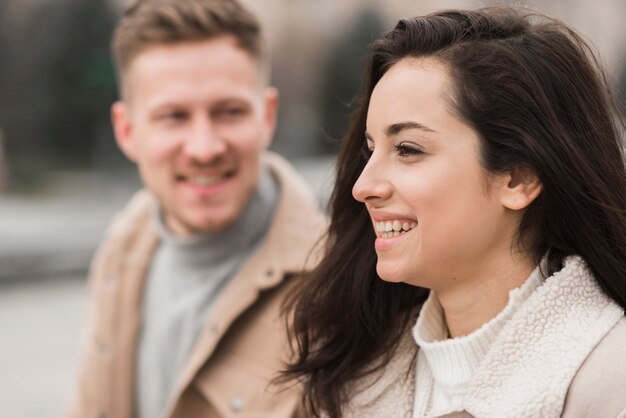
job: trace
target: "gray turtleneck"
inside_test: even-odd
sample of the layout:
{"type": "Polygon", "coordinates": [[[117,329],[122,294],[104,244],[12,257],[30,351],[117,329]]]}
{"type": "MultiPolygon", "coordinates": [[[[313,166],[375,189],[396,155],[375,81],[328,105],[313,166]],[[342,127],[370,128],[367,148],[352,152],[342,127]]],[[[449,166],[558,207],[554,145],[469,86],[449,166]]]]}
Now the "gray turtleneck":
{"type": "Polygon", "coordinates": [[[234,225],[219,233],[198,235],[184,238],[173,236],[166,228],[159,210],[154,210],[155,218],[161,241],[153,259],[143,296],[142,311],[143,318],[138,349],[136,390],[137,396],[137,416],[141,418],[153,418],[162,416],[196,340],[211,314],[211,309],[220,291],[239,270],[263,239],[269,227],[280,192],[275,180],[268,169],[264,168],[257,187],[242,215],[234,225]]]}

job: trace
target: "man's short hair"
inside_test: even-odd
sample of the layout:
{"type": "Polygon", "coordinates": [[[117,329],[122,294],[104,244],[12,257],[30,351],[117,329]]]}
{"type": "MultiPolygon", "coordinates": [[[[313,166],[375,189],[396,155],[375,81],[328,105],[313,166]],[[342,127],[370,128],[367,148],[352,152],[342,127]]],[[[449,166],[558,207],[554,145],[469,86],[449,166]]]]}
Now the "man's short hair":
{"type": "Polygon", "coordinates": [[[154,46],[206,40],[224,35],[231,35],[235,37],[240,47],[254,58],[263,66],[266,60],[264,44],[260,25],[256,17],[236,0],[136,0],[124,13],[115,30],[112,41],[112,52],[120,85],[123,75],[134,58],[147,48],[154,46]]]}

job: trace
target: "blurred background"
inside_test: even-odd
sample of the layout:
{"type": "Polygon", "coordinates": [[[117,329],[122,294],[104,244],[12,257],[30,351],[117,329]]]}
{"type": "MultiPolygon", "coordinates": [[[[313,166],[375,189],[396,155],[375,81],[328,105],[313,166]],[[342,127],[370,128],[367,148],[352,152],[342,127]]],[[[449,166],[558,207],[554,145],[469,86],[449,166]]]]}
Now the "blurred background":
{"type": "MultiPolygon", "coordinates": [[[[88,262],[110,218],[140,185],[136,172],[115,146],[109,121],[109,105],[118,97],[108,44],[113,27],[125,0],[0,0],[0,417],[60,417],[73,381],[83,318],[87,307],[85,275],[88,262]]],[[[365,0],[243,0],[262,20],[272,51],[272,79],[281,92],[280,124],[272,147],[295,162],[323,200],[327,198],[332,182],[333,160],[361,80],[367,45],[399,18],[423,14],[441,8],[483,6],[496,3],[487,1],[365,0]]],[[[524,2],[497,2],[527,5],[569,23],[587,38],[599,52],[615,91],[626,103],[626,2],[622,0],[547,0],[524,2]]]]}

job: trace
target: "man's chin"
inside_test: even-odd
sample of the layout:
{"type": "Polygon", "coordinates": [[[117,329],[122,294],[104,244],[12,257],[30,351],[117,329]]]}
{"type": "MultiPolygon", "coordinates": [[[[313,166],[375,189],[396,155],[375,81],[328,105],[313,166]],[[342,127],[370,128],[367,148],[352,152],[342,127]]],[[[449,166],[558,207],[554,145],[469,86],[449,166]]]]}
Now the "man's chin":
{"type": "Polygon", "coordinates": [[[200,224],[195,227],[195,232],[199,234],[207,234],[218,233],[223,231],[227,229],[235,223],[235,220],[228,219],[228,220],[206,223],[200,224]]]}
{"type": "Polygon", "coordinates": [[[221,232],[225,230],[231,226],[236,222],[237,216],[224,216],[223,217],[215,216],[199,220],[191,221],[188,225],[188,229],[192,231],[197,234],[206,234],[217,233],[221,232]]]}
{"type": "Polygon", "coordinates": [[[236,214],[205,214],[202,216],[172,216],[167,224],[168,229],[177,236],[187,236],[197,234],[205,234],[218,233],[225,230],[236,222],[237,218],[236,214]]]}

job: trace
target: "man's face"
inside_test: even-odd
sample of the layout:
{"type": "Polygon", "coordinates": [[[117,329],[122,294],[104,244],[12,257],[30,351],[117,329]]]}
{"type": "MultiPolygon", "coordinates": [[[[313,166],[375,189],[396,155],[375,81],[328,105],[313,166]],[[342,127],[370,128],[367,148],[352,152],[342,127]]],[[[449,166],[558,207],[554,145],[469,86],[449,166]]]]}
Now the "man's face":
{"type": "Polygon", "coordinates": [[[262,153],[270,143],[274,128],[277,102],[277,91],[265,86],[259,63],[238,46],[233,36],[224,36],[208,40],[151,47],[140,53],[131,63],[124,75],[126,99],[113,105],[112,116],[117,141],[124,153],[137,164],[144,183],[160,201],[168,228],[177,235],[187,235],[194,232],[213,232],[222,230],[235,222],[242,212],[256,186],[260,171],[262,153]]]}

